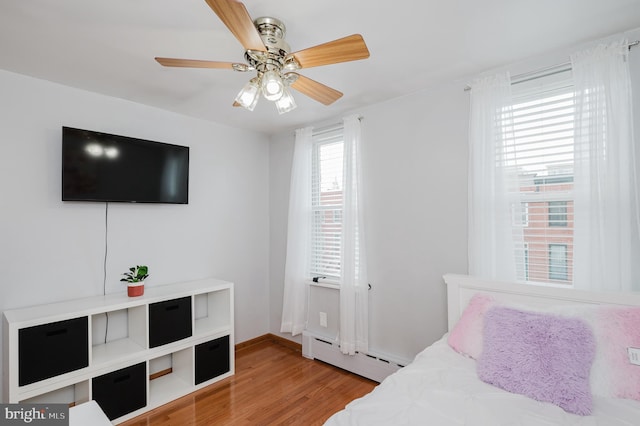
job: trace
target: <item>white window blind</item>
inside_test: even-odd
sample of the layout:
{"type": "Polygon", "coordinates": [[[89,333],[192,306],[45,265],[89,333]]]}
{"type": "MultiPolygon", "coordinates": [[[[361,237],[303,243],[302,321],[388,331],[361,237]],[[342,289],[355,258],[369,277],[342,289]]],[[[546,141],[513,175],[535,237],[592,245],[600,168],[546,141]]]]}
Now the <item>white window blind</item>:
{"type": "Polygon", "coordinates": [[[513,100],[512,116],[503,124],[509,149],[507,157],[508,164],[516,166],[519,180],[519,212],[513,217],[523,217],[521,222],[514,221],[514,226],[520,228],[513,233],[524,240],[518,246],[527,248],[516,252],[517,269],[523,275],[518,278],[526,281],[564,283],[570,284],[572,280],[573,236],[573,161],[574,139],[574,94],[570,68],[566,67],[543,76],[534,77],[512,85],[513,100]]]}
{"type": "Polygon", "coordinates": [[[343,187],[343,156],[344,146],[342,125],[328,128],[318,129],[313,134],[312,173],[312,222],[310,276],[314,277],[318,276],[333,280],[338,281],[341,275],[341,267],[340,263],[341,253],[343,187]]]}

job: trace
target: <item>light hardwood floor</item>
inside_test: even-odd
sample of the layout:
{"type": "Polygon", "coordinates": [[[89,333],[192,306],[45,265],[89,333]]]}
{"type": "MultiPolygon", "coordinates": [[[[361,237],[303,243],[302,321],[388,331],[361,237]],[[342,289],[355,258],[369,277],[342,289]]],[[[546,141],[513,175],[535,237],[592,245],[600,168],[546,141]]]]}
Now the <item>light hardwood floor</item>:
{"type": "Polygon", "coordinates": [[[151,425],[155,426],[218,425],[320,425],[334,413],[340,410],[349,402],[371,391],[377,383],[321,362],[305,359],[295,345],[283,345],[276,339],[266,338],[248,345],[242,345],[236,349],[236,370],[235,375],[121,424],[125,426],[151,425]]]}

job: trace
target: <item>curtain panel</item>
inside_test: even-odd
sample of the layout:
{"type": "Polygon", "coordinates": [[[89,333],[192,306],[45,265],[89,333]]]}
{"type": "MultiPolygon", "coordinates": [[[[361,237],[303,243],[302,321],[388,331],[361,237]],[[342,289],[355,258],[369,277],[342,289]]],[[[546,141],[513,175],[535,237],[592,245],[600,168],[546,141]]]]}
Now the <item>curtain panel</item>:
{"type": "Polygon", "coordinates": [[[340,319],[339,341],[341,350],[344,354],[353,355],[357,352],[368,352],[368,284],[366,258],[363,206],[363,190],[361,156],[361,134],[360,119],[356,114],[344,118],[343,216],[341,246],[340,319]]]}
{"type": "Polygon", "coordinates": [[[311,184],[312,162],[312,127],[305,128],[296,130],[294,152],[290,185],[286,261],[285,266],[283,307],[281,325],[281,332],[288,332],[294,335],[300,334],[304,329],[306,320],[307,292],[306,282],[308,275],[310,257],[311,219],[311,184]]]}
{"type": "Polygon", "coordinates": [[[628,58],[629,52],[627,39],[603,44],[572,54],[571,59],[575,89],[575,147],[574,151],[575,173],[575,215],[574,286],[580,289],[625,291],[640,290],[639,278],[640,252],[638,195],[638,161],[633,132],[632,93],[628,58]]]}
{"type": "Polygon", "coordinates": [[[513,150],[510,145],[514,143],[511,134],[512,111],[511,81],[509,72],[474,79],[471,85],[469,140],[469,169],[468,184],[469,188],[468,243],[469,274],[479,277],[512,281],[523,274],[517,274],[515,258],[516,242],[522,247],[522,237],[516,234],[520,228],[512,226],[512,218],[521,216],[517,165],[510,154],[513,150]]]}

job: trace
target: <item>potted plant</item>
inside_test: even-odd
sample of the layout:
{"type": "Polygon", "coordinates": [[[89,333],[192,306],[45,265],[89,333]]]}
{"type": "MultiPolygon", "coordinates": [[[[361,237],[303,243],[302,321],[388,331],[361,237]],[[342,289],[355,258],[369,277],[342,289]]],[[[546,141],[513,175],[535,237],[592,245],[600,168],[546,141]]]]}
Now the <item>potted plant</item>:
{"type": "Polygon", "coordinates": [[[148,271],[148,267],[145,265],[138,265],[134,267],[130,267],[128,272],[121,275],[125,276],[120,281],[128,283],[128,296],[133,297],[140,296],[144,294],[144,280],[149,276],[148,271]]]}

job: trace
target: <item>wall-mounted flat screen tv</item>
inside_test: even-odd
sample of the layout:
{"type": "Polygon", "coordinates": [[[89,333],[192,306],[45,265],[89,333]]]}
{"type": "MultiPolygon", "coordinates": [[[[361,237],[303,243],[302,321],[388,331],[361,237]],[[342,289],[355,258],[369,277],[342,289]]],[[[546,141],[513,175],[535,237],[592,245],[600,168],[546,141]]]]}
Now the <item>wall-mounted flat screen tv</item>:
{"type": "Polygon", "coordinates": [[[124,202],[188,204],[189,153],[189,147],[170,144],[67,127],[62,127],[62,201],[124,202]]]}

